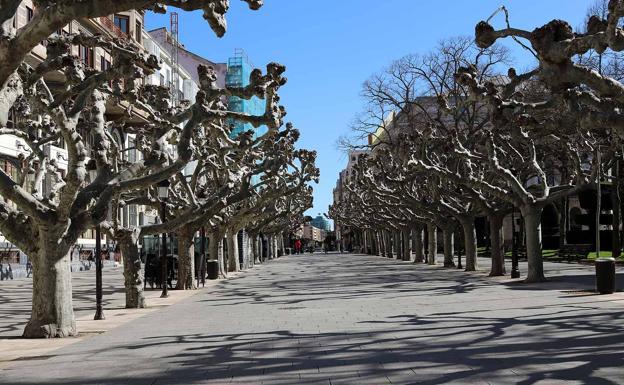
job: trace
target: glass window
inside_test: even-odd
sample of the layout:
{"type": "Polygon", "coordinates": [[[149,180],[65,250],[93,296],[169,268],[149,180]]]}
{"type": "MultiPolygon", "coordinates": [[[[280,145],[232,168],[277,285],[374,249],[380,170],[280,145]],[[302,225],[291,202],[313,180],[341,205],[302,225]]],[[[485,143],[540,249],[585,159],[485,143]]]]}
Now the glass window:
{"type": "Polygon", "coordinates": [[[111,62],[107,60],[106,60],[104,56],[101,56],[100,59],[100,70],[104,71],[105,70],[109,69],[111,66],[111,62]]]}
{"type": "Polygon", "coordinates": [[[137,42],[141,43],[142,39],[142,24],[138,21],[136,22],[135,31],[135,38],[137,42]]]}
{"type": "Polygon", "coordinates": [[[94,62],[93,53],[93,48],[80,45],[79,46],[79,57],[83,62],[85,65],[89,67],[93,67],[93,60],[94,62]]]}
{"type": "Polygon", "coordinates": [[[120,15],[116,14],[115,16],[114,14],[114,23],[120,30],[126,34],[129,34],[129,18],[128,16],[120,15]]]}
{"type": "Polygon", "coordinates": [[[132,204],[134,205],[129,205],[129,225],[130,227],[134,227],[138,226],[138,224],[137,219],[138,221],[137,205],[132,204]]]}
{"type": "Polygon", "coordinates": [[[135,145],[135,139],[131,138],[129,138],[128,141],[128,161],[132,163],[136,162],[137,161],[135,145]]]}
{"type": "Polygon", "coordinates": [[[27,14],[27,21],[29,22],[33,19],[34,15],[34,11],[33,8],[27,7],[26,6],[27,14]]]}

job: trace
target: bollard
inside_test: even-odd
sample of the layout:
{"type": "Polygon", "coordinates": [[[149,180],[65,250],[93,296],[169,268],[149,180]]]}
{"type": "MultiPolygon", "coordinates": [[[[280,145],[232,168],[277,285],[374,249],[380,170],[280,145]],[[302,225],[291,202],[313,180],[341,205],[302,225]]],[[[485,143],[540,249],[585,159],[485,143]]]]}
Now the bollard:
{"type": "Polygon", "coordinates": [[[611,294],[615,292],[616,285],[615,278],[616,277],[615,270],[615,258],[600,258],[595,261],[596,277],[596,290],[601,294],[611,294]]]}
{"type": "Polygon", "coordinates": [[[207,263],[207,275],[209,280],[214,280],[218,279],[219,273],[219,264],[217,260],[208,260],[207,263]]]}

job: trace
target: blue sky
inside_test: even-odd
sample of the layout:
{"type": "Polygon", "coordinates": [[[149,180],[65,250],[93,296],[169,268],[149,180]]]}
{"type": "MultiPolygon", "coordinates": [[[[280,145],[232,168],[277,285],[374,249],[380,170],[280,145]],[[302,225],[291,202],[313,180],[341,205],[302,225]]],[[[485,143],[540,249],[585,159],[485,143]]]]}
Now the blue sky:
{"type": "MultiPolygon", "coordinates": [[[[394,60],[411,53],[427,53],[442,38],[464,35],[472,36],[476,22],[488,18],[501,4],[509,8],[512,27],[533,29],[555,18],[566,20],[574,27],[581,26],[587,8],[594,0],[458,0],[436,1],[404,0],[266,0],[262,9],[256,12],[250,11],[242,1],[231,0],[231,9],[228,15],[228,32],[224,38],[216,38],[198,12],[191,13],[180,11],[180,39],[188,49],[213,61],[224,62],[233,54],[235,48],[243,48],[256,66],[262,68],[271,61],[277,61],[287,66],[288,83],[280,92],[282,103],[288,110],[287,121],[292,121],[301,132],[300,147],[317,150],[318,154],[317,164],[321,171],[320,185],[315,185],[314,206],[308,213],[312,215],[327,211],[339,171],[346,165],[346,156],[337,148],[336,139],[348,133],[350,123],[363,104],[359,96],[362,83],[370,76],[394,60]]],[[[169,25],[169,16],[149,14],[146,18],[146,28],[151,29],[169,25]]],[[[524,52],[510,41],[507,45],[511,48],[519,69],[529,66],[531,61],[524,52]]],[[[500,28],[504,21],[499,15],[492,23],[500,28]]]]}

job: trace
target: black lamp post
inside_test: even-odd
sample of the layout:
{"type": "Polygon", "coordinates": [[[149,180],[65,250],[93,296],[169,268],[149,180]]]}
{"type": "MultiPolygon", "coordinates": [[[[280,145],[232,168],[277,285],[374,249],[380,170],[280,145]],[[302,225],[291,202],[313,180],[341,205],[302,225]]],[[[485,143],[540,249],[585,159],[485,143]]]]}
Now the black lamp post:
{"type": "MultiPolygon", "coordinates": [[[[161,298],[168,298],[168,286],[167,255],[167,247],[166,243],[167,239],[167,234],[163,232],[162,237],[161,251],[162,287],[162,291],[161,298]]],[[[167,180],[163,180],[157,184],[157,188],[158,196],[160,200],[161,204],[161,222],[165,224],[166,216],[166,201],[168,197],[170,182],[167,180]]]]}
{"type": "MultiPolygon", "coordinates": [[[[205,286],[206,266],[205,243],[206,238],[205,235],[205,227],[202,226],[201,230],[200,231],[200,242],[201,240],[200,249],[200,265],[199,274],[201,274],[201,280],[202,286],[205,286]]],[[[198,280],[198,287],[199,285],[199,278],[198,280]]]]}
{"type": "Polygon", "coordinates": [[[515,225],[515,206],[512,209],[512,265],[511,278],[520,278],[520,275],[518,263],[518,249],[516,232],[515,225]]]}
{"type": "MultiPolygon", "coordinates": [[[[105,320],[102,301],[103,297],[102,272],[101,245],[101,227],[99,224],[95,226],[95,252],[96,274],[96,312],[93,320],[105,320]]],[[[89,175],[91,183],[97,178],[97,165],[94,159],[91,159],[86,165],[89,175]]]]}

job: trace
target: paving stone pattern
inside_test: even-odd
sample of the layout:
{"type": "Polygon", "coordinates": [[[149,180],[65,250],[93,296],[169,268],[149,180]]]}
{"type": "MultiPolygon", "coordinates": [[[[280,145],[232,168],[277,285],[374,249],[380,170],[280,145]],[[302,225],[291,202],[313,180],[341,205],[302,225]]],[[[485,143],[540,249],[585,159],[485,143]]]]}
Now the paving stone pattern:
{"type": "Polygon", "coordinates": [[[502,278],[488,279],[484,273],[469,273],[369,256],[316,254],[285,257],[259,267],[236,279],[225,281],[206,291],[105,333],[60,349],[47,356],[19,362],[0,372],[0,383],[9,384],[327,384],[624,384],[624,295],[597,296],[589,292],[593,284],[592,268],[561,264],[547,264],[547,271],[554,278],[546,284],[529,285],[502,278]]]}

